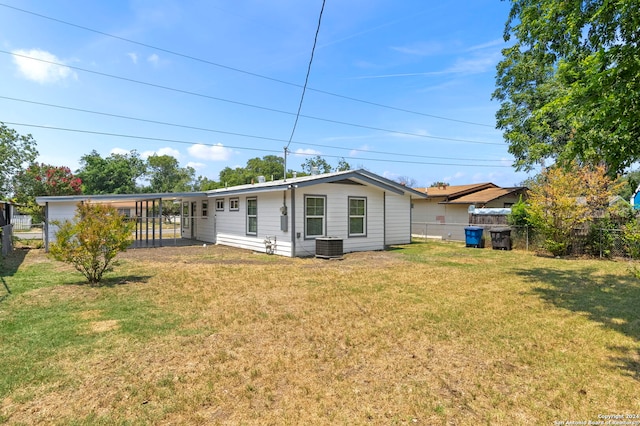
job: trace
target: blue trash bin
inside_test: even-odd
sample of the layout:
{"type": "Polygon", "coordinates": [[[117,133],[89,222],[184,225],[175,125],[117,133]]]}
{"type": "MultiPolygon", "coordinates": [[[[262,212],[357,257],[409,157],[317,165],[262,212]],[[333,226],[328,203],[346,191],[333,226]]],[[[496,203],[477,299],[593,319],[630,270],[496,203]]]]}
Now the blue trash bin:
{"type": "Polygon", "coordinates": [[[483,248],[484,246],[484,241],[482,237],[484,229],[481,227],[473,226],[465,227],[465,237],[466,247],[483,248]]]}

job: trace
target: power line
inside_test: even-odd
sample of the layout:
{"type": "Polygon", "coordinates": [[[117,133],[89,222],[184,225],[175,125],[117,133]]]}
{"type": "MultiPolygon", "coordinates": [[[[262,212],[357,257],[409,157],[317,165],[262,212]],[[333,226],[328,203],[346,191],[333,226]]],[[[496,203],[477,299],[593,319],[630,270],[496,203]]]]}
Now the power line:
{"type": "MultiPolygon", "coordinates": [[[[21,126],[68,132],[88,134],[142,140],[168,142],[180,144],[195,145],[202,145],[206,146],[219,147],[220,145],[199,142],[170,139],[121,134],[109,132],[103,132],[41,125],[5,121],[4,123],[14,126],[21,126]]],[[[465,167],[480,167],[503,168],[511,168],[511,166],[495,165],[469,164],[447,163],[425,162],[400,160],[396,160],[356,157],[349,157],[334,155],[320,155],[321,157],[336,158],[341,158],[360,161],[368,161],[405,164],[431,165],[465,167]]],[[[275,153],[279,153],[282,151],[262,148],[254,148],[234,146],[225,146],[225,148],[275,153]]]]}
{"type": "MultiPolygon", "coordinates": [[[[4,96],[0,95],[0,99],[26,103],[36,105],[85,113],[110,117],[159,125],[222,134],[270,141],[279,142],[288,142],[284,139],[239,133],[201,127],[147,119],[104,112],[47,103],[4,96]]],[[[408,154],[343,147],[306,142],[292,141],[293,144],[308,146],[360,152],[365,152],[375,154],[400,156],[398,157],[426,158],[461,161],[501,162],[505,160],[470,158],[429,156],[416,154],[408,154]]]]}
{"type": "MultiPolygon", "coordinates": [[[[285,158],[287,150],[290,145],[295,132],[302,107],[304,99],[305,94],[307,87],[310,74],[316,46],[322,20],[323,13],[325,5],[325,0],[323,0],[322,5],[320,12],[317,26],[308,66],[304,84],[294,123],[288,144],[285,148],[285,158]]],[[[286,175],[286,165],[285,167],[285,177],[286,175]]],[[[286,163],[286,157],[285,160],[286,163]]]]}
{"type": "MultiPolygon", "coordinates": [[[[21,12],[59,23],[119,40],[136,45],[155,50],[176,56],[225,69],[231,71],[282,84],[297,87],[303,87],[298,84],[252,72],[229,66],[193,56],[141,42],[101,31],[88,27],[20,8],[2,3],[0,3],[1,6],[21,12]]],[[[436,119],[484,127],[495,128],[495,126],[487,124],[435,115],[392,106],[338,94],[323,90],[309,87],[308,90],[327,95],[382,108],[436,119]]]]}
{"type": "MultiPolygon", "coordinates": [[[[0,50],[1,53],[37,61],[106,77],[156,88],[183,94],[229,103],[250,108],[258,109],[288,115],[295,115],[295,113],[257,105],[227,99],[190,91],[157,84],[115,75],[102,72],[56,62],[8,51],[0,50]]],[[[336,120],[304,115],[300,114],[300,117],[326,122],[348,126],[392,133],[424,138],[477,144],[504,146],[504,143],[498,143],[478,141],[463,139],[441,137],[387,129],[345,122],[336,120]]]]}

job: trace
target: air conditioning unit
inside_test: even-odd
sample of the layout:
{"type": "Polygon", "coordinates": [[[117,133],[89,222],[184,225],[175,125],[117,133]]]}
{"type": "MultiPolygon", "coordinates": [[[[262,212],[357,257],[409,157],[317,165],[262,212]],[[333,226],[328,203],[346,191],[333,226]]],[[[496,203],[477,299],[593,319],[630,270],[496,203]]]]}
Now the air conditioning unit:
{"type": "Polygon", "coordinates": [[[316,257],[325,258],[342,258],[343,254],[343,241],[341,238],[333,237],[322,237],[320,238],[316,238],[316,257]]]}

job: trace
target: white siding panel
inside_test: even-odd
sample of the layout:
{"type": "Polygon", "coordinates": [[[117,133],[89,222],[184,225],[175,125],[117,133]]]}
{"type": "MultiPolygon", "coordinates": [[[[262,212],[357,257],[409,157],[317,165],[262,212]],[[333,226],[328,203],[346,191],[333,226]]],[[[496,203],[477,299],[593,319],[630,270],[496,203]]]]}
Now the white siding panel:
{"type": "Polygon", "coordinates": [[[411,198],[407,195],[399,195],[391,193],[387,193],[385,198],[386,228],[386,245],[407,244],[411,242],[411,198]]]}
{"type": "MultiPolygon", "coordinates": [[[[217,244],[235,247],[265,253],[266,249],[264,238],[260,238],[247,236],[242,236],[231,234],[217,233],[217,244]]],[[[275,241],[275,245],[274,254],[291,257],[291,242],[281,241],[276,238],[275,241]]]]}
{"type": "MultiPolygon", "coordinates": [[[[278,191],[237,197],[224,197],[225,203],[225,211],[215,211],[214,197],[210,199],[210,203],[216,216],[215,243],[258,251],[265,252],[265,246],[264,241],[267,236],[276,241],[276,253],[285,256],[291,256],[291,228],[290,223],[287,231],[281,231],[280,226],[281,208],[283,204],[283,192],[278,191]],[[247,198],[257,198],[257,213],[258,217],[257,236],[246,234],[246,214],[247,198]],[[239,198],[239,210],[233,212],[229,208],[229,198],[239,198]]],[[[290,193],[286,192],[288,207],[290,203],[290,193]]]]}
{"type": "Polygon", "coordinates": [[[48,213],[47,228],[49,242],[55,242],[55,237],[58,227],[51,222],[55,221],[62,222],[66,220],[73,221],[76,211],[78,205],[74,202],[66,202],[64,203],[52,203],[48,204],[48,213]]]}
{"type": "Polygon", "coordinates": [[[379,250],[384,249],[384,227],[383,194],[381,190],[377,188],[360,185],[329,183],[300,189],[296,193],[296,232],[300,234],[300,238],[296,238],[296,256],[315,256],[315,239],[304,239],[304,225],[305,217],[304,204],[305,196],[326,196],[326,236],[339,238],[343,239],[343,249],[345,253],[356,251],[379,250]],[[349,197],[367,197],[367,236],[349,237],[348,232],[349,215],[348,210],[349,197]]]}

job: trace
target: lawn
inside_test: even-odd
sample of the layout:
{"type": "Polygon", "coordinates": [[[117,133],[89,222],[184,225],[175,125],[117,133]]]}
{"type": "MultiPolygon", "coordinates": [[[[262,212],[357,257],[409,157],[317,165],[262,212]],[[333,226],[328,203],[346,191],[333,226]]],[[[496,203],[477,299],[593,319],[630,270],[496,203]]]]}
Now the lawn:
{"type": "Polygon", "coordinates": [[[99,288],[83,284],[81,275],[66,265],[51,260],[40,250],[19,250],[3,263],[0,287],[0,423],[17,424],[415,424],[552,424],[567,421],[598,421],[609,415],[640,415],[640,281],[628,274],[626,262],[579,259],[556,259],[525,252],[467,248],[457,243],[428,242],[401,246],[388,251],[347,254],[344,260],[288,259],[218,246],[141,249],[125,252],[118,267],[99,288]]]}

